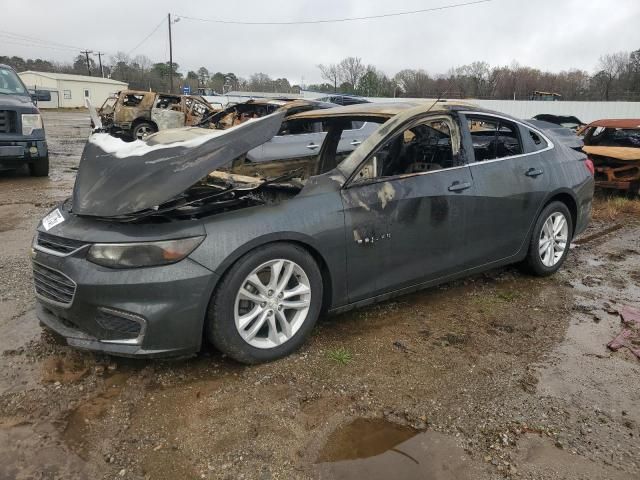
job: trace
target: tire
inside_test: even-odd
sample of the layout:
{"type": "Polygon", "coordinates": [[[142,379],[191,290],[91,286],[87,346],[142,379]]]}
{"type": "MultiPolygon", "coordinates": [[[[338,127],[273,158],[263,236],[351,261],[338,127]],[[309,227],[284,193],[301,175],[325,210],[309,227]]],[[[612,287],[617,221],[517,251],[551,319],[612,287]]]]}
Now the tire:
{"type": "MultiPolygon", "coordinates": [[[[568,207],[563,203],[558,201],[554,201],[545,207],[538,217],[531,237],[527,256],[524,263],[527,271],[537,276],[547,276],[556,272],[563,264],[568,254],[573,232],[573,221],[568,207]],[[548,221],[555,222],[560,218],[563,218],[566,226],[561,228],[559,234],[554,236],[554,239],[548,243],[545,239],[549,238],[549,228],[548,221]],[[547,249],[543,249],[544,245],[548,245],[547,249]]],[[[553,224],[559,228],[559,223],[553,224]]]]}
{"type": "Polygon", "coordinates": [[[157,132],[157,128],[152,124],[148,122],[140,122],[133,127],[131,133],[133,140],[143,140],[149,135],[153,133],[157,132]]]}
{"type": "Polygon", "coordinates": [[[305,249],[289,243],[273,243],[252,251],[240,258],[223,277],[213,296],[208,309],[206,330],[209,341],[219,350],[241,363],[254,364],[272,361],[290,354],[299,348],[310,334],[321,312],[323,293],[323,284],[320,271],[315,261],[305,249]],[[262,285],[249,281],[249,277],[255,274],[262,285]],[[290,272],[290,280],[284,285],[285,275],[290,272]],[[268,281],[275,277],[280,281],[272,283],[268,281]],[[291,295],[297,291],[305,293],[291,295]],[[276,266],[281,262],[281,270],[276,266]]]}
{"type": "Polygon", "coordinates": [[[41,158],[29,164],[29,171],[31,176],[36,177],[44,177],[48,176],[49,172],[49,158],[48,156],[41,158]]]}

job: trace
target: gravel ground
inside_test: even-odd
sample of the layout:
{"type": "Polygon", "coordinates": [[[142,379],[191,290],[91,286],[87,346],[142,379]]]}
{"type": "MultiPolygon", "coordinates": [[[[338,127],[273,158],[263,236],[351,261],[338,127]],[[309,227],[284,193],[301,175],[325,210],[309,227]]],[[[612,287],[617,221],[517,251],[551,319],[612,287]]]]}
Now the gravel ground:
{"type": "Polygon", "coordinates": [[[572,251],[563,271],[549,279],[530,278],[509,267],[433,288],[372,307],[321,320],[307,344],[297,354],[272,364],[242,367],[209,348],[193,358],[171,362],[125,360],[72,350],[37,326],[28,253],[35,225],[49,208],[70,194],[81,150],[88,134],[88,116],[82,112],[45,113],[53,167],[49,179],[33,179],[22,172],[0,173],[0,237],[3,246],[0,273],[0,479],[53,478],[190,479],[390,478],[423,479],[619,479],[640,478],[640,381],[640,362],[627,351],[609,352],[605,345],[622,328],[617,310],[622,304],[640,306],[640,218],[623,214],[611,221],[594,221],[572,251]]]}

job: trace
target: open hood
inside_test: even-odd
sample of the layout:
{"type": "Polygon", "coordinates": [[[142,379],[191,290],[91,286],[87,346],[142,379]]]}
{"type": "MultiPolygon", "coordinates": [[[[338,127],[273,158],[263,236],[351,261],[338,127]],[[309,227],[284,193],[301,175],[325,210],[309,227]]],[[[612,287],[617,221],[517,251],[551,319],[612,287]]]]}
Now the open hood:
{"type": "Polygon", "coordinates": [[[284,117],[284,112],[277,112],[256,120],[251,120],[226,130],[213,130],[191,127],[162,131],[149,137],[146,141],[138,140],[128,143],[104,133],[95,133],[89,138],[82,155],[73,191],[73,212],[79,215],[110,217],[130,214],[158,206],[172,199],[183,192],[213,171],[226,165],[239,156],[271,139],[278,132],[284,117]]]}

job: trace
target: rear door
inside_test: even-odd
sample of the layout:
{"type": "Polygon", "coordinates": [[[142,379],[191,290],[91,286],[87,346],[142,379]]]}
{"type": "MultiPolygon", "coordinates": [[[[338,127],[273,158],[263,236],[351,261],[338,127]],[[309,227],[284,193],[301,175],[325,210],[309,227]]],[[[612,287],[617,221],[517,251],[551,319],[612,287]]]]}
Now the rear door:
{"type": "Polygon", "coordinates": [[[379,124],[370,122],[356,121],[351,121],[351,128],[343,131],[338,147],[338,153],[345,153],[353,151],[356,148],[378,128],[379,124]]]}
{"type": "Polygon", "coordinates": [[[158,126],[158,130],[162,130],[174,128],[179,128],[185,126],[184,101],[178,96],[159,94],[151,111],[151,119],[158,126]]]}
{"type": "Polygon", "coordinates": [[[322,124],[320,121],[310,120],[305,122],[292,122],[288,128],[280,132],[269,141],[257,148],[250,151],[247,156],[254,162],[263,162],[293,158],[300,158],[312,156],[316,156],[319,152],[326,135],[322,128],[322,124]]]}
{"type": "Polygon", "coordinates": [[[554,146],[541,133],[530,129],[523,124],[495,115],[468,113],[463,116],[462,126],[467,149],[473,153],[470,169],[474,184],[476,197],[469,218],[470,249],[472,253],[471,265],[478,266],[513,257],[527,247],[528,234],[547,195],[550,183],[550,168],[544,154],[554,146]]]}

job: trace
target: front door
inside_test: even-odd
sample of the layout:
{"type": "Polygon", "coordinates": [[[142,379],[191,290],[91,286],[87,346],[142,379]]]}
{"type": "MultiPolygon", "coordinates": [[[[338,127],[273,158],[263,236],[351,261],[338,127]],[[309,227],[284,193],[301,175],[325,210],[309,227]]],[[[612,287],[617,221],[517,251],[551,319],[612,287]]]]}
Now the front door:
{"type": "Polygon", "coordinates": [[[446,115],[411,123],[405,130],[383,143],[364,163],[342,193],[345,212],[350,302],[354,302],[367,297],[433,280],[464,269],[468,260],[468,253],[465,249],[467,214],[473,201],[474,187],[469,169],[460,156],[460,134],[456,123],[446,115]]]}

